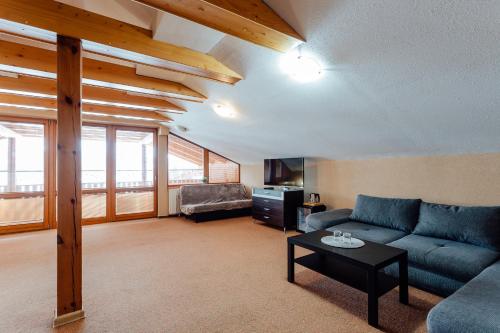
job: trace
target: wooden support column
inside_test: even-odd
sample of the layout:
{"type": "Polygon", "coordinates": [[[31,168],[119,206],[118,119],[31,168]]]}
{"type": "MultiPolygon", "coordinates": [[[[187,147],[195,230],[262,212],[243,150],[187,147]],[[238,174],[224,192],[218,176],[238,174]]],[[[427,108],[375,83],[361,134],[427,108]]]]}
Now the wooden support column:
{"type": "Polygon", "coordinates": [[[204,181],[206,181],[206,183],[209,183],[209,150],[207,149],[203,149],[203,165],[204,181]]]}
{"type": "Polygon", "coordinates": [[[82,309],[82,273],[81,222],[82,215],[81,194],[81,152],[80,148],[82,123],[81,119],[82,73],[82,53],[81,40],[58,35],[57,40],[57,148],[57,223],[57,310],[53,326],[60,326],[84,318],[84,313],[82,309]]]}

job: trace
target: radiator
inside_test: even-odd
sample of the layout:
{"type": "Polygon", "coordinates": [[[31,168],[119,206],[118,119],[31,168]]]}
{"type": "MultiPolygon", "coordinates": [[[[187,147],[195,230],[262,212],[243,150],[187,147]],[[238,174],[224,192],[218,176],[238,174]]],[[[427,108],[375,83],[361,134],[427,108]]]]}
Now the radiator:
{"type": "Polygon", "coordinates": [[[169,215],[176,215],[180,214],[180,212],[178,200],[179,189],[177,188],[175,189],[170,189],[168,190],[169,196],[169,215]]]}

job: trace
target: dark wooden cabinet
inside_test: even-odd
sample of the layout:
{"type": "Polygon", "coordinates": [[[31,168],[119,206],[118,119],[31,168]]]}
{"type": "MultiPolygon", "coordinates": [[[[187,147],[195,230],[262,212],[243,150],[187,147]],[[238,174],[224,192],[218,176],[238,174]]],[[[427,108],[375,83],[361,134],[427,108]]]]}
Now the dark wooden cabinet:
{"type": "Polygon", "coordinates": [[[303,190],[287,190],[289,191],[277,190],[255,189],[254,188],[252,197],[253,199],[253,218],[277,227],[283,228],[284,232],[288,229],[295,229],[297,221],[297,207],[301,206],[303,202],[303,190]]]}

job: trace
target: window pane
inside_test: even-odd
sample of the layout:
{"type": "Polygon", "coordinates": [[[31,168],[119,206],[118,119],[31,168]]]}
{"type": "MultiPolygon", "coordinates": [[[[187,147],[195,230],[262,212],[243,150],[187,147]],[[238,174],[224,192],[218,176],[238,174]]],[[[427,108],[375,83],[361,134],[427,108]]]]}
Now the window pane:
{"type": "Polygon", "coordinates": [[[218,183],[239,182],[239,165],[219,155],[209,152],[209,183],[218,183]]]}
{"type": "Polygon", "coordinates": [[[40,124],[17,122],[0,121],[0,193],[17,192],[14,198],[0,199],[0,226],[43,222],[44,216],[44,194],[28,194],[28,192],[44,192],[44,173],[45,157],[44,134],[44,125],[40,124]]]}
{"type": "Polygon", "coordinates": [[[107,193],[100,193],[94,194],[82,193],[82,218],[86,219],[89,218],[93,218],[102,217],[106,216],[106,199],[107,193]]]}
{"type": "Polygon", "coordinates": [[[44,195],[39,195],[41,196],[32,197],[9,199],[0,199],[0,226],[16,225],[43,222],[44,216],[44,195]]]}
{"type": "Polygon", "coordinates": [[[152,132],[132,131],[118,130],[116,133],[116,188],[153,187],[154,143],[153,144],[154,135],[152,132]]]}
{"type": "Polygon", "coordinates": [[[40,192],[44,191],[44,158],[45,154],[44,139],[44,126],[41,124],[37,124],[14,122],[0,122],[0,192],[40,192]]]}
{"type": "Polygon", "coordinates": [[[203,148],[182,139],[174,135],[168,135],[168,169],[169,185],[190,184],[202,183],[204,174],[203,171],[203,148]]]}
{"type": "Polygon", "coordinates": [[[84,126],[82,128],[82,189],[99,188],[106,188],[106,127],[84,126]]]}
{"type": "Polygon", "coordinates": [[[122,192],[116,193],[116,214],[131,214],[136,213],[149,212],[154,211],[154,191],[128,191],[126,192],[122,192]]]}

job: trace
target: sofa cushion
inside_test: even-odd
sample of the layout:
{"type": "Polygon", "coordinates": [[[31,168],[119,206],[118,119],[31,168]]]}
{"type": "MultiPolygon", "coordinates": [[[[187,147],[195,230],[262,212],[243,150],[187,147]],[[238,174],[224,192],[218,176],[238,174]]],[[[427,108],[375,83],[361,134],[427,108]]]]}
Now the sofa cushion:
{"type": "Polygon", "coordinates": [[[403,231],[408,233],[411,232],[417,223],[421,199],[399,199],[374,197],[363,195],[358,195],[351,219],[362,222],[403,231]]]}
{"type": "Polygon", "coordinates": [[[466,282],[474,277],[500,257],[500,253],[492,250],[477,246],[448,240],[421,236],[412,234],[390,243],[388,245],[408,250],[408,260],[410,264],[460,281],[466,282]]]}
{"type": "Polygon", "coordinates": [[[328,231],[339,230],[351,233],[353,237],[375,242],[385,244],[405,236],[407,234],[402,231],[358,222],[350,221],[351,222],[342,223],[327,229],[328,231]]]}
{"type": "Polygon", "coordinates": [[[306,224],[306,232],[310,232],[318,230],[321,230],[349,221],[349,217],[353,211],[350,209],[338,209],[336,210],[331,210],[310,214],[305,218],[306,224]]]}
{"type": "Polygon", "coordinates": [[[432,309],[427,318],[427,325],[429,333],[496,333],[500,332],[500,318],[499,314],[500,304],[500,262],[497,262],[486,269],[479,275],[464,286],[455,293],[441,302],[432,309]]]}
{"type": "Polygon", "coordinates": [[[210,203],[204,204],[194,204],[182,205],[180,208],[182,213],[189,215],[196,213],[210,212],[214,211],[239,209],[252,207],[252,199],[245,199],[243,200],[235,200],[223,202],[210,203]]]}
{"type": "MultiPolygon", "coordinates": [[[[446,297],[452,294],[462,287],[466,283],[431,271],[416,267],[410,264],[408,267],[408,280],[409,284],[418,288],[443,297],[446,297]]],[[[397,278],[399,277],[399,267],[398,263],[394,263],[385,268],[384,271],[388,274],[397,278]]]]}
{"type": "Polygon", "coordinates": [[[500,251],[500,207],[470,207],[435,204],[423,202],[420,208],[420,214],[418,223],[415,228],[414,233],[420,235],[447,239],[477,245],[500,251]]]}

